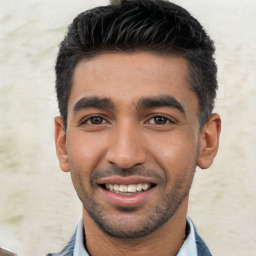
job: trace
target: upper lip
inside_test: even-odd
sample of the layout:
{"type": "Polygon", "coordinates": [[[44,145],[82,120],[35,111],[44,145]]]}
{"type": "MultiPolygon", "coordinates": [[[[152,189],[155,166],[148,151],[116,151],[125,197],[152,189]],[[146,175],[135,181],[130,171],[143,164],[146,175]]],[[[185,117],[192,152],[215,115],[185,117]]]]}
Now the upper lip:
{"type": "Polygon", "coordinates": [[[108,177],[100,178],[97,183],[100,185],[107,184],[121,184],[125,185],[142,183],[146,183],[157,184],[156,180],[152,178],[148,177],[140,176],[131,176],[127,177],[117,176],[110,176],[108,177]]]}

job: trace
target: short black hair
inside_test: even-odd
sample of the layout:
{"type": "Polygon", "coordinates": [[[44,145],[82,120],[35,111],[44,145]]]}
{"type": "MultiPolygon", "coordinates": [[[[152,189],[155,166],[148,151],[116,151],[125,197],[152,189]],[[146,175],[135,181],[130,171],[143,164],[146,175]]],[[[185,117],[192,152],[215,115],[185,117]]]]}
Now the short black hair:
{"type": "Polygon", "coordinates": [[[72,79],[74,70],[79,61],[85,58],[92,58],[100,54],[112,52],[118,52],[131,53],[141,51],[146,51],[158,54],[171,55],[176,55],[186,58],[190,71],[189,82],[191,89],[197,94],[199,101],[199,124],[201,128],[208,120],[213,110],[217,87],[217,81],[216,77],[217,69],[214,57],[215,48],[214,44],[201,25],[190,13],[183,8],[168,1],[162,0],[123,0],[115,4],[113,0],[111,5],[94,8],[81,13],[73,21],[68,30],[67,34],[61,43],[55,67],[56,75],[56,89],[59,109],[65,125],[67,125],[67,109],[68,101],[72,85],[72,79]]]}

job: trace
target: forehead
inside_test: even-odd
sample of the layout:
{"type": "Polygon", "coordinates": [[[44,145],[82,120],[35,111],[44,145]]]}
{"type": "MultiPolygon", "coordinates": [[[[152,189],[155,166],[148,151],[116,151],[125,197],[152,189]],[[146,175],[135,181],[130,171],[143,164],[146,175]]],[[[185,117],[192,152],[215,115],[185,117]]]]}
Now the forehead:
{"type": "Polygon", "coordinates": [[[142,97],[154,97],[160,95],[167,94],[173,96],[186,105],[190,103],[197,104],[197,97],[190,88],[188,80],[189,72],[187,63],[184,58],[172,56],[165,56],[149,53],[134,53],[130,54],[120,53],[102,54],[89,60],[85,59],[78,63],[74,71],[72,87],[69,102],[69,107],[71,107],[81,98],[87,96],[107,97],[112,99],[113,101],[130,104],[135,102],[142,97]]]}

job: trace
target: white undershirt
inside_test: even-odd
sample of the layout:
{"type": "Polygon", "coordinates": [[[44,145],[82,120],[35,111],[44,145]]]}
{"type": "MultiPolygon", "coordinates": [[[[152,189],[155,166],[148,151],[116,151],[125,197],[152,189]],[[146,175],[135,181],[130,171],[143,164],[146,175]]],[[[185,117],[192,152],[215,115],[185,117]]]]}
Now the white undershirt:
{"type": "MultiPolygon", "coordinates": [[[[197,250],[195,238],[195,233],[193,225],[190,219],[188,217],[187,220],[188,225],[189,223],[190,230],[181,248],[176,256],[197,256],[197,250]]],[[[75,241],[74,253],[73,256],[89,256],[89,255],[85,248],[84,243],[84,233],[83,229],[84,229],[83,225],[83,221],[82,218],[78,225],[77,230],[75,241]]]]}

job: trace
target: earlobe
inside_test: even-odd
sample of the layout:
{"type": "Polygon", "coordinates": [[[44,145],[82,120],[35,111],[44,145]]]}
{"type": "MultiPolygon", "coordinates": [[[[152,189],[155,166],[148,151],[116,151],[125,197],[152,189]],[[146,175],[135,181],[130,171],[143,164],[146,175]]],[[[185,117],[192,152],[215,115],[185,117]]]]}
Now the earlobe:
{"type": "Polygon", "coordinates": [[[219,115],[217,114],[212,114],[209,120],[204,126],[202,129],[200,136],[200,140],[198,161],[197,163],[200,168],[205,169],[210,167],[218,151],[219,143],[219,139],[221,128],[221,120],[219,115]]]}
{"type": "Polygon", "coordinates": [[[66,134],[64,124],[62,119],[60,116],[56,116],[54,120],[55,122],[55,140],[56,152],[59,162],[60,168],[65,172],[69,172],[69,168],[68,157],[66,146],[66,134]]]}

